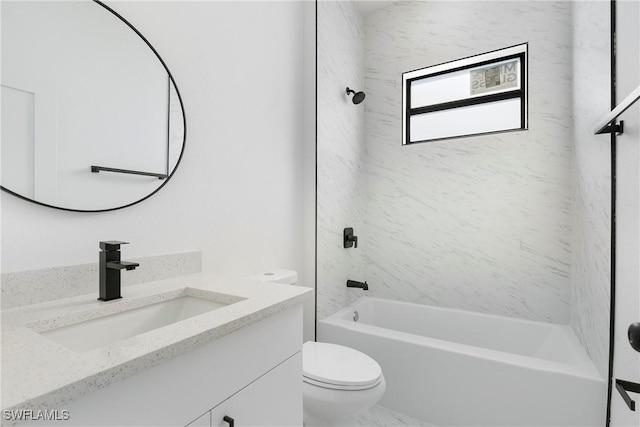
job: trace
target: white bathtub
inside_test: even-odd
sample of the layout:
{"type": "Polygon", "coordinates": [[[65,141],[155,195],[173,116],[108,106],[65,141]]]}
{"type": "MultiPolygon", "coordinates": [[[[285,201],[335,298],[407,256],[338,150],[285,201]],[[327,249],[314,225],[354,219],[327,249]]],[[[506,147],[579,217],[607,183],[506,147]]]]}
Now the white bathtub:
{"type": "Polygon", "coordinates": [[[318,340],[350,346],[370,355],[381,365],[387,384],[387,391],[379,404],[440,426],[601,426],[605,424],[607,384],[598,373],[569,326],[522,320],[505,317],[364,297],[337,313],[318,322],[318,340]],[[357,310],[358,321],[353,320],[357,310]]]}

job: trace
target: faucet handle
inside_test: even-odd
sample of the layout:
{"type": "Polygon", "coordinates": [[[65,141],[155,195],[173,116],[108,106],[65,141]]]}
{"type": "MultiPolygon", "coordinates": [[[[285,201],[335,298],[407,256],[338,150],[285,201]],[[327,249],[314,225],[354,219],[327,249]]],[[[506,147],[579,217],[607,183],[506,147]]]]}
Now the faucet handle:
{"type": "Polygon", "coordinates": [[[99,242],[99,244],[100,248],[104,251],[116,251],[120,249],[120,245],[125,244],[129,244],[129,242],[119,241],[114,241],[103,241],[99,242]]]}
{"type": "Polygon", "coordinates": [[[120,261],[118,262],[109,262],[106,264],[107,268],[116,270],[120,270],[124,269],[128,271],[133,270],[141,264],[134,262],[120,261]]]}
{"type": "Polygon", "coordinates": [[[348,228],[344,228],[343,233],[343,247],[346,248],[350,248],[352,247],[357,248],[358,246],[358,240],[357,236],[354,235],[353,228],[349,227],[348,228]]]}

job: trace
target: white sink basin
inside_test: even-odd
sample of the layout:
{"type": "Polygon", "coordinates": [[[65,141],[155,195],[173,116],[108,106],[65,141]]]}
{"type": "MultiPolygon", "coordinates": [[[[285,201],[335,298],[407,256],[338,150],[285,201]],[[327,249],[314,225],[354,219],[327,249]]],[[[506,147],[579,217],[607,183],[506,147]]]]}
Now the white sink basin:
{"type": "Polygon", "coordinates": [[[117,313],[105,315],[65,326],[39,332],[42,335],[61,345],[79,352],[84,352],[108,345],[165,326],[205,313],[221,308],[244,299],[227,295],[213,294],[223,298],[210,297],[204,298],[191,295],[187,295],[183,292],[170,299],[145,305],[140,307],[125,309],[117,313]]]}

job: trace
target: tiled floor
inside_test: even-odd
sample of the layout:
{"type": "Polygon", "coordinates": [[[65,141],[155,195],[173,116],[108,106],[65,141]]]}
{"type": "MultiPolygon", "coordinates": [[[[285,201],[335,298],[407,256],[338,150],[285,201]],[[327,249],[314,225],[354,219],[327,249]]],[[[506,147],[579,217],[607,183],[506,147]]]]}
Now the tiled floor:
{"type": "Polygon", "coordinates": [[[436,427],[435,425],[409,416],[377,405],[373,407],[368,411],[357,416],[358,427],[364,427],[374,426],[387,427],[412,426],[421,427],[436,427]]]}

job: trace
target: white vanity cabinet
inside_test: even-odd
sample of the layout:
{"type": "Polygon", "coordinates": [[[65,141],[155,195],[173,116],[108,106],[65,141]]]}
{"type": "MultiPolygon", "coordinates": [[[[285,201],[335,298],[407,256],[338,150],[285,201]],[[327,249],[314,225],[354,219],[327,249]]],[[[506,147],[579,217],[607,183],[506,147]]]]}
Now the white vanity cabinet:
{"type": "MultiPolygon", "coordinates": [[[[228,426],[222,419],[225,415],[235,418],[235,427],[251,425],[302,426],[302,304],[298,303],[249,325],[220,337],[103,388],[89,392],[76,401],[57,409],[69,410],[69,420],[46,425],[83,426],[185,426],[195,427],[228,426]]],[[[42,421],[34,421],[26,425],[42,425],[42,421]]]]}

